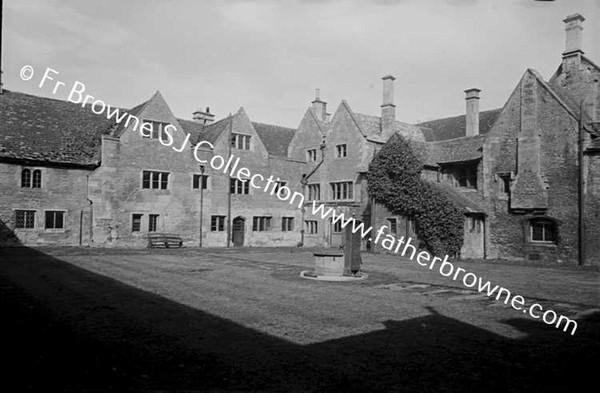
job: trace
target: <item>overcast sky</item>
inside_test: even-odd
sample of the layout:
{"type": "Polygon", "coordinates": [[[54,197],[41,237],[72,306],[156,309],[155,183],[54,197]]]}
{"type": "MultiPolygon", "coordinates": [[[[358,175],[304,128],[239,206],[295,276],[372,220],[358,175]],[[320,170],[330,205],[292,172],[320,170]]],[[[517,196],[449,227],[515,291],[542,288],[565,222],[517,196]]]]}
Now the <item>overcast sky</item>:
{"type": "Polygon", "coordinates": [[[559,64],[564,47],[564,16],[579,12],[585,17],[583,37],[585,54],[598,64],[600,60],[600,0],[559,0],[552,2],[525,0],[395,0],[353,1],[339,0],[225,1],[5,0],[2,57],[5,89],[51,97],[51,91],[38,89],[36,83],[20,81],[19,71],[24,64],[31,64],[39,73],[49,66],[60,72],[59,79],[69,83],[77,79],[85,84],[89,93],[113,105],[130,108],[146,100],[159,89],[177,117],[190,118],[194,109],[209,106],[218,119],[243,106],[254,121],[297,127],[317,88],[332,113],[344,98],[356,112],[376,115],[380,113],[382,75],[395,75],[396,119],[410,123],[464,113],[464,89],[472,87],[481,88],[481,110],[501,107],[527,68],[535,68],[548,80],[559,64]]]}

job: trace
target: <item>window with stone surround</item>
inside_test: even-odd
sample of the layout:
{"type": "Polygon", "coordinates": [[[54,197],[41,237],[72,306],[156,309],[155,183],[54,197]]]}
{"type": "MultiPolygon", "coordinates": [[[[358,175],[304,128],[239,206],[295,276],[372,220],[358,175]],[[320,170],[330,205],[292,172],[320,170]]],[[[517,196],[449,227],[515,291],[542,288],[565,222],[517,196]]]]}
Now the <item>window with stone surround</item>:
{"type": "Polygon", "coordinates": [[[306,229],[306,233],[310,235],[317,234],[318,234],[318,222],[315,220],[306,220],[305,223],[306,229]]]}
{"type": "Polygon", "coordinates": [[[230,193],[233,194],[248,195],[249,193],[249,181],[242,181],[236,178],[230,178],[230,193]]]}
{"type": "Polygon", "coordinates": [[[141,223],[143,215],[144,214],[132,214],[132,232],[140,232],[141,230],[141,223]]]}
{"type": "Polygon", "coordinates": [[[289,231],[293,231],[293,224],[294,218],[292,217],[282,217],[282,231],[286,232],[289,231]]]}
{"type": "Polygon", "coordinates": [[[267,231],[271,230],[271,217],[265,216],[259,216],[257,217],[253,217],[253,231],[267,231]]]}
{"type": "Polygon", "coordinates": [[[546,219],[531,219],[529,222],[529,240],[533,243],[541,243],[556,244],[557,240],[557,232],[556,223],[550,220],[546,219]]]}
{"type": "Polygon", "coordinates": [[[388,222],[389,232],[392,234],[397,234],[397,219],[395,218],[388,218],[387,220],[388,222]]]}
{"type": "Polygon", "coordinates": [[[42,173],[40,169],[36,169],[24,168],[21,173],[21,188],[42,188],[42,173]]]}
{"type": "Polygon", "coordinates": [[[307,162],[315,162],[317,159],[317,150],[315,149],[310,149],[308,150],[307,151],[307,162]]]}
{"type": "Polygon", "coordinates": [[[336,145],[336,157],[339,158],[343,158],[347,157],[347,145],[345,144],[339,144],[341,145],[336,145]]]}
{"type": "Polygon", "coordinates": [[[331,187],[331,200],[353,200],[353,181],[348,181],[346,182],[334,182],[330,183],[331,187]]]}
{"type": "Polygon", "coordinates": [[[15,210],[15,228],[20,229],[31,229],[35,227],[35,210],[15,210]]]}
{"type": "Polygon", "coordinates": [[[315,200],[319,200],[321,199],[320,188],[320,184],[308,184],[308,200],[311,201],[315,200]]]}
{"type": "Polygon", "coordinates": [[[45,229],[64,229],[64,223],[65,211],[45,211],[45,229]]]}
{"type": "MultiPolygon", "coordinates": [[[[335,221],[337,222],[333,223],[333,227],[332,229],[333,233],[339,233],[343,232],[342,223],[339,221],[335,221]]],[[[332,221],[331,219],[330,221],[332,221]]]]}
{"type": "Polygon", "coordinates": [[[233,133],[231,137],[231,146],[234,148],[241,150],[250,150],[251,146],[250,143],[251,139],[251,135],[233,133]]]}
{"type": "MultiPolygon", "coordinates": [[[[164,130],[170,124],[162,122],[150,120],[143,120],[143,123],[149,124],[152,128],[148,131],[147,127],[143,129],[142,134],[143,138],[152,139],[159,139],[163,141],[163,143],[168,143],[169,139],[166,134],[164,130]]],[[[174,130],[172,127],[170,131],[174,130]]]]}
{"type": "Polygon", "coordinates": [[[202,185],[202,189],[204,190],[208,189],[208,180],[209,176],[207,175],[197,174],[193,174],[192,181],[192,189],[200,189],[200,184],[202,185]]]}
{"type": "Polygon", "coordinates": [[[169,172],[149,171],[144,170],[142,174],[142,189],[168,189],[168,184],[169,172]]]}
{"type": "Polygon", "coordinates": [[[149,215],[148,228],[148,232],[155,232],[157,231],[159,215],[157,214],[151,214],[149,215]]]}
{"type": "Polygon", "coordinates": [[[214,232],[223,232],[224,230],[225,224],[225,220],[226,216],[211,216],[211,231],[214,232]]]}

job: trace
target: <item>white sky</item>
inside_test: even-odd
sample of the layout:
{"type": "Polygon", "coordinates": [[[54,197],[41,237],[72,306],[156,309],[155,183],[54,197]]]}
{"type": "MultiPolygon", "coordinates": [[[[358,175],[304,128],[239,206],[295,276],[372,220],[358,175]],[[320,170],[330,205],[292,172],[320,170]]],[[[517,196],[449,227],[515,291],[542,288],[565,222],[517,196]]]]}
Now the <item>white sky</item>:
{"type": "Polygon", "coordinates": [[[111,104],[130,108],[148,99],[156,90],[160,90],[176,116],[189,119],[194,109],[209,106],[219,119],[243,106],[254,121],[297,127],[318,86],[332,113],[345,98],[355,111],[373,115],[380,114],[382,75],[395,75],[396,117],[400,121],[415,122],[464,113],[464,90],[473,86],[481,89],[481,110],[501,107],[527,68],[535,68],[548,80],[559,64],[564,47],[564,16],[579,12],[585,17],[583,37],[585,54],[598,64],[600,60],[600,0],[559,0],[552,2],[525,0],[357,0],[223,1],[5,0],[2,57],[5,89],[52,97],[51,90],[40,90],[34,81],[22,81],[18,74],[23,65],[31,64],[39,74],[48,66],[62,73],[56,78],[71,84],[74,79],[83,82],[90,94],[111,104]]]}

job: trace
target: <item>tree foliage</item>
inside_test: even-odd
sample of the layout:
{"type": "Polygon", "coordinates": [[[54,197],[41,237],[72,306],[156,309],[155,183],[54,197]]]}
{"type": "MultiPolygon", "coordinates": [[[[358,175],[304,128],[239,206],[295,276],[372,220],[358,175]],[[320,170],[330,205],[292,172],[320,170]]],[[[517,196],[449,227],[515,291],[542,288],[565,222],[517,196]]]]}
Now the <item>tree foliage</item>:
{"type": "Polygon", "coordinates": [[[413,153],[408,143],[399,135],[394,135],[371,162],[367,176],[369,194],[379,203],[383,205],[392,213],[411,218],[415,221],[417,235],[427,249],[435,255],[457,255],[462,246],[464,231],[464,215],[462,209],[450,199],[433,183],[429,183],[421,178],[423,165],[413,153]]]}

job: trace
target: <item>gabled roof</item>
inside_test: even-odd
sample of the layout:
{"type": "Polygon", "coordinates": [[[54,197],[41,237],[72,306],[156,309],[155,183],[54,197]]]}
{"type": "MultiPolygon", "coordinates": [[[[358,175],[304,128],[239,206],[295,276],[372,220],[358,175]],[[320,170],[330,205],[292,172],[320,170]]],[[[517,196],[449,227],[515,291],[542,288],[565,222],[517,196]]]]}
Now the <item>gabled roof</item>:
{"type": "Polygon", "coordinates": [[[415,154],[424,165],[435,166],[457,162],[464,162],[477,160],[482,157],[482,147],[487,135],[479,135],[471,137],[465,137],[436,142],[429,142],[409,141],[412,149],[415,154]]]}
{"type": "Polygon", "coordinates": [[[255,122],[251,123],[258,134],[269,154],[281,157],[287,157],[287,153],[289,145],[296,131],[295,129],[288,128],[279,126],[255,122]]]}
{"type": "MultiPolygon", "coordinates": [[[[230,126],[230,117],[226,117],[216,122],[206,126],[203,126],[200,134],[197,141],[203,140],[214,144],[222,133],[228,131],[230,126]]],[[[236,116],[237,114],[231,115],[236,116]]]]}
{"type": "Polygon", "coordinates": [[[204,131],[206,127],[201,123],[197,121],[182,119],[177,118],[178,123],[182,127],[184,132],[190,134],[190,140],[194,144],[201,140],[201,136],[204,131]]]}
{"type": "MultiPolygon", "coordinates": [[[[125,130],[125,124],[127,123],[127,119],[130,115],[139,118],[139,114],[143,109],[149,102],[151,100],[148,100],[135,107],[128,111],[124,109],[120,109],[121,113],[126,111],[128,114],[117,126],[113,132],[113,136],[118,138],[122,135],[125,130]]],[[[97,116],[102,116],[101,114],[97,116]]],[[[139,120],[142,121],[142,119],[139,120]]]]}
{"type": "Polygon", "coordinates": [[[411,124],[398,121],[395,121],[393,131],[390,135],[383,135],[381,131],[381,117],[362,114],[354,112],[355,117],[360,124],[362,129],[368,138],[374,139],[376,141],[379,139],[387,141],[393,133],[399,133],[405,137],[409,137],[409,139],[418,140],[423,140],[423,133],[419,127],[411,124]]]}
{"type": "Polygon", "coordinates": [[[539,84],[547,90],[550,94],[573,118],[578,119],[577,113],[577,109],[571,108],[561,97],[557,92],[557,90],[552,88],[543,78],[540,73],[535,70],[530,68],[525,72],[532,74],[537,80],[539,84]]]}
{"type": "MultiPolygon", "coordinates": [[[[458,116],[443,118],[420,123],[416,125],[422,130],[426,142],[449,140],[450,139],[465,137],[466,127],[466,116],[463,115],[458,116]]],[[[479,133],[480,135],[488,133],[495,123],[502,110],[502,108],[485,111],[481,111],[479,115],[479,133]]]]}
{"type": "Polygon", "coordinates": [[[18,159],[59,164],[65,164],[85,166],[97,165],[100,159],[101,136],[109,134],[116,124],[113,120],[107,120],[106,116],[93,113],[89,108],[83,108],[79,105],[69,102],[5,90],[0,97],[0,159],[18,159]]]}
{"type": "MultiPolygon", "coordinates": [[[[486,214],[485,210],[477,203],[471,199],[464,193],[455,188],[443,183],[427,181],[431,186],[437,189],[444,194],[455,203],[458,207],[462,208],[464,213],[481,213],[486,214]]],[[[475,195],[475,192],[468,193],[475,195]]]]}

